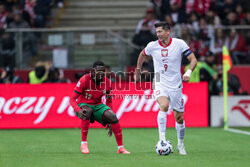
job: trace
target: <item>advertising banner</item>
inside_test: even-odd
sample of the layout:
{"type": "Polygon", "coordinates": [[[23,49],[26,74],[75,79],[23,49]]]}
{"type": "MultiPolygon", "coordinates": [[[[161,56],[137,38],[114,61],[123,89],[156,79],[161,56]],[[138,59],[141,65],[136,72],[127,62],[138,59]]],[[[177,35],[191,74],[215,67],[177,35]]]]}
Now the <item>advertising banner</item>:
{"type": "MultiPolygon", "coordinates": [[[[11,129],[34,128],[69,128],[80,127],[80,119],[76,117],[72,107],[69,104],[69,100],[75,86],[75,84],[39,84],[35,85],[25,84],[0,84],[0,129],[11,129]]],[[[113,109],[120,121],[122,127],[126,128],[147,127],[157,127],[157,113],[159,110],[159,106],[154,98],[153,90],[149,89],[147,90],[136,90],[134,83],[122,83],[129,86],[129,89],[124,90],[120,89],[114,89],[113,94],[114,94],[113,101],[113,109]]],[[[204,127],[208,126],[208,100],[207,83],[194,83],[192,84],[184,84],[183,92],[185,105],[185,111],[184,115],[187,127],[204,127]]],[[[174,116],[172,111],[169,111],[168,116],[168,120],[167,127],[175,127],[174,116]]],[[[103,126],[96,122],[89,127],[99,128],[103,126]]],[[[118,87],[121,86],[121,83],[117,83],[112,86],[118,87]]]]}
{"type": "MultiPolygon", "coordinates": [[[[243,126],[250,127],[250,96],[231,96],[229,97],[228,98],[228,126],[231,127],[243,126]]],[[[211,99],[211,125],[212,127],[216,127],[223,126],[224,124],[224,101],[223,96],[212,96],[211,99]]]]}

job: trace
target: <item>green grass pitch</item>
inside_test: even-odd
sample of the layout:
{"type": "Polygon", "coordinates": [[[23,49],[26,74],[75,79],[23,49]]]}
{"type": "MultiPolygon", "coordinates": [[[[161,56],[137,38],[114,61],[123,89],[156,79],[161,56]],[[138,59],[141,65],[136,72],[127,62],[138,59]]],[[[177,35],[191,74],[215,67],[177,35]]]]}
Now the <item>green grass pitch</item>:
{"type": "MultiPolygon", "coordinates": [[[[0,167],[79,167],[142,167],[154,167],[159,166],[184,167],[188,166],[193,167],[205,167],[209,166],[214,167],[239,167],[250,166],[250,136],[225,131],[220,128],[186,128],[185,144],[188,155],[184,156],[179,155],[176,150],[177,139],[176,138],[176,132],[174,128],[167,128],[166,138],[172,142],[175,152],[168,156],[160,156],[155,153],[155,145],[158,140],[158,131],[156,128],[150,129],[123,129],[124,146],[132,153],[129,155],[120,155],[116,154],[117,148],[114,136],[108,137],[105,129],[90,129],[88,139],[90,154],[86,155],[81,154],[80,149],[80,139],[81,141],[80,129],[56,129],[34,130],[0,130],[0,167]]],[[[250,131],[250,127],[243,130],[250,131]]]]}

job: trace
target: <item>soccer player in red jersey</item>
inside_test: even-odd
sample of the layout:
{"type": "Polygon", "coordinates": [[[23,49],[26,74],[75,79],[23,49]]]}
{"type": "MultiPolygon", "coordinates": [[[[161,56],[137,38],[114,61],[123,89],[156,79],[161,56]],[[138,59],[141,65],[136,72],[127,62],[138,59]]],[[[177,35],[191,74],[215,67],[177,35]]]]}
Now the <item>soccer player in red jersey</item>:
{"type": "Polygon", "coordinates": [[[112,110],[111,82],[105,75],[105,67],[104,62],[98,61],[93,64],[93,68],[92,72],[81,77],[76,86],[72,95],[70,99],[70,103],[72,107],[73,107],[75,111],[77,116],[81,119],[81,132],[82,136],[81,147],[81,152],[84,154],[89,154],[89,151],[87,141],[87,137],[89,126],[89,124],[95,121],[101,123],[105,127],[106,125],[109,130],[108,135],[112,136],[112,130],[115,136],[118,147],[117,154],[131,154],[123,146],[122,134],[122,130],[120,126],[119,121],[116,116],[116,115],[112,110]],[[107,99],[106,105],[102,103],[102,97],[105,95],[107,99]]]}

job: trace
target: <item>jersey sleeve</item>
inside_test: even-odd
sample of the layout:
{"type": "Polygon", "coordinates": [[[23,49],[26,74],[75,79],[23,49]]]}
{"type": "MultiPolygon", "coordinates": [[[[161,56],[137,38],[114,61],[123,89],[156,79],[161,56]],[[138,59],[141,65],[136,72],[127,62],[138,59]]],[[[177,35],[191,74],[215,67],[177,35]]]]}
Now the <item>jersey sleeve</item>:
{"type": "Polygon", "coordinates": [[[151,56],[152,48],[153,42],[152,42],[148,43],[148,44],[143,50],[144,55],[149,56],[151,56]]]}
{"type": "Polygon", "coordinates": [[[180,45],[179,43],[181,50],[181,51],[184,57],[185,57],[189,56],[192,52],[189,47],[186,43],[185,41],[181,40],[180,41],[180,45]]]}
{"type": "Polygon", "coordinates": [[[83,94],[82,93],[85,88],[86,80],[86,76],[83,76],[77,83],[74,89],[74,93],[75,92],[79,94],[83,94]]]}

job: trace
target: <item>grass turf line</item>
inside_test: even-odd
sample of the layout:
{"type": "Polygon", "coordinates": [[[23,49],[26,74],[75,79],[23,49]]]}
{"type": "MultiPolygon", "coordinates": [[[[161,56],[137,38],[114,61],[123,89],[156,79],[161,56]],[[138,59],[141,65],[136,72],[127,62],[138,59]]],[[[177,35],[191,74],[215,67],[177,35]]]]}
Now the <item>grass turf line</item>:
{"type": "Polygon", "coordinates": [[[80,129],[58,129],[36,130],[0,130],[0,167],[25,167],[34,166],[39,167],[46,166],[60,167],[64,166],[113,167],[137,167],[141,166],[146,167],[172,165],[170,166],[181,167],[188,166],[192,167],[197,166],[210,167],[218,166],[223,167],[248,166],[250,163],[249,154],[250,156],[250,137],[246,135],[231,133],[224,131],[220,128],[186,128],[185,144],[188,154],[187,156],[182,156],[177,153],[176,148],[177,141],[176,136],[176,130],[173,128],[167,128],[166,138],[172,142],[175,152],[169,156],[158,156],[155,151],[155,146],[158,140],[158,129],[123,129],[124,144],[127,149],[132,152],[131,155],[120,155],[116,154],[117,148],[114,136],[107,138],[107,132],[103,129],[89,129],[88,142],[90,151],[90,155],[84,155],[80,153],[80,139],[81,141],[80,129]]]}

